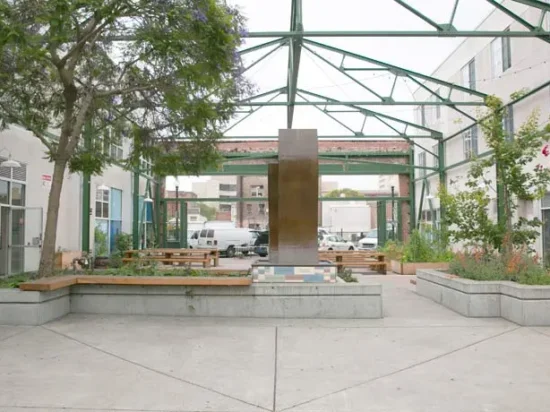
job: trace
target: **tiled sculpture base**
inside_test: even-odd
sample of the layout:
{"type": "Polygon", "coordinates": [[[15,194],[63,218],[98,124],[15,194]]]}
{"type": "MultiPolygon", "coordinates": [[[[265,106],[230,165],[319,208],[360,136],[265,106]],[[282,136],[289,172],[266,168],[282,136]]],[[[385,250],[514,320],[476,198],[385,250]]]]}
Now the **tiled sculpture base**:
{"type": "Polygon", "coordinates": [[[294,266],[276,265],[261,262],[252,266],[252,272],[253,282],[260,283],[336,283],[337,271],[337,266],[329,264],[320,263],[319,265],[311,266],[294,266]]]}

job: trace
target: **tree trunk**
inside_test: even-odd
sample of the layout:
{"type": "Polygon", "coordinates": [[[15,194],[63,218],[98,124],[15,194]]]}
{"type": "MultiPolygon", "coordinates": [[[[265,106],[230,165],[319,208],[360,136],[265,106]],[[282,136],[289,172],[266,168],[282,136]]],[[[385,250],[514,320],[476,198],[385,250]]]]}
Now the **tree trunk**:
{"type": "Polygon", "coordinates": [[[66,160],[56,160],[54,164],[54,170],[52,178],[52,184],[49,195],[46,222],[43,240],[38,276],[41,277],[52,275],[54,271],[55,252],[58,220],[59,215],[60,197],[63,185],[64,174],[66,166],[66,160]]]}

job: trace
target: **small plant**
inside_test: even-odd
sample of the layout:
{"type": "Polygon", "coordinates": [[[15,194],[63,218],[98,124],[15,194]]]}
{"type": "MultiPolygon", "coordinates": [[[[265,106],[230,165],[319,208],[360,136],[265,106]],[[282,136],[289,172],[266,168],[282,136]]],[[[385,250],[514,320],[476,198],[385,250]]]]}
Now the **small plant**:
{"type": "Polygon", "coordinates": [[[447,262],[451,260],[453,256],[452,252],[445,247],[442,241],[435,235],[432,240],[427,235],[415,230],[412,233],[402,249],[402,254],[401,261],[404,263],[414,263],[443,262],[447,262]]]}
{"type": "Polygon", "coordinates": [[[25,282],[30,281],[34,278],[28,274],[23,273],[25,274],[21,274],[9,276],[4,278],[0,278],[0,289],[9,289],[18,288],[20,284],[25,282]]]}
{"type": "Polygon", "coordinates": [[[540,264],[538,256],[529,254],[525,248],[517,248],[507,253],[502,254],[495,250],[488,251],[484,248],[474,248],[468,251],[457,253],[455,257],[450,263],[450,272],[458,276],[469,279],[481,281],[514,281],[522,284],[535,285],[550,285],[550,276],[547,271],[540,264]]]}
{"type": "Polygon", "coordinates": [[[355,277],[350,269],[345,269],[342,274],[341,272],[338,276],[347,283],[357,283],[358,281],[356,277],[355,277]]]}
{"type": "Polygon", "coordinates": [[[108,243],[107,234],[103,232],[100,228],[96,227],[94,230],[94,248],[96,257],[103,256],[108,256],[108,243]]]}
{"type": "Polygon", "coordinates": [[[384,246],[381,250],[386,256],[389,260],[397,260],[401,259],[403,252],[403,246],[404,245],[399,242],[391,240],[388,240],[384,246]]]}

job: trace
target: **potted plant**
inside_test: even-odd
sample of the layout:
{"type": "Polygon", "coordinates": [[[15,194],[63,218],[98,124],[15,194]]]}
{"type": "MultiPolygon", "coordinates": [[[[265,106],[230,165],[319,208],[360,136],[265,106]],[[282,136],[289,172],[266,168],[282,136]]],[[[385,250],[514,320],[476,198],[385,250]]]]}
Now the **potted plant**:
{"type": "Polygon", "coordinates": [[[415,275],[417,269],[436,269],[447,270],[450,262],[453,257],[453,253],[439,240],[439,236],[432,236],[435,234],[427,232],[422,233],[415,229],[406,242],[401,246],[397,244],[393,245],[389,244],[389,252],[386,252],[393,272],[403,275],[415,275]]]}

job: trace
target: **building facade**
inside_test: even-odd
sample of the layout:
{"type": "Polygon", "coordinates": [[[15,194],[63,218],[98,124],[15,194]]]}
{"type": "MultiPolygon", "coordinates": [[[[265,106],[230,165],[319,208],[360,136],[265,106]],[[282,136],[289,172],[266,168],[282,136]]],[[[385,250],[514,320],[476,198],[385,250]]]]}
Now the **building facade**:
{"type": "MultiPolygon", "coordinates": [[[[0,167],[0,276],[36,270],[38,266],[46,218],[48,200],[54,165],[46,159],[46,148],[32,133],[17,125],[11,125],[0,133],[0,162],[10,157],[21,164],[19,168],[0,167]]],[[[89,233],[88,243],[94,255],[105,255],[114,250],[116,236],[121,233],[133,233],[134,195],[133,173],[115,165],[106,169],[102,176],[92,176],[90,180],[90,207],[84,220],[83,209],[83,191],[85,187],[82,174],[66,172],[64,179],[60,202],[56,244],[56,251],[80,251],[86,243],[83,238],[83,233],[89,233]],[[89,231],[83,230],[85,220],[89,220],[89,231]]],[[[153,222],[152,203],[143,201],[154,191],[148,189],[147,178],[140,176],[138,199],[139,229],[143,239],[147,230],[151,236],[153,222]]],[[[113,145],[107,149],[115,159],[121,159],[129,152],[129,142],[123,142],[120,146],[113,145]]],[[[142,166],[144,175],[150,171],[150,166],[145,161],[142,166]]]]}
{"type": "MultiPolygon", "coordinates": [[[[505,104],[512,100],[510,95],[521,90],[533,89],[550,79],[550,45],[536,38],[467,38],[436,70],[432,76],[443,80],[501,98],[505,104]]],[[[445,183],[449,191],[463,190],[471,158],[475,156],[482,156],[488,149],[480,129],[475,126],[445,142],[444,151],[446,179],[445,183]]],[[[509,107],[503,122],[503,128],[511,139],[533,111],[539,111],[541,124],[548,122],[550,111],[550,88],[545,88],[509,107]]],[[[435,172],[417,169],[415,179],[416,206],[417,214],[422,204],[420,212],[421,220],[428,225],[437,225],[440,218],[440,207],[437,195],[439,184],[439,175],[435,172]],[[421,202],[423,185],[424,197],[421,202]]],[[[442,132],[444,137],[453,135],[475,122],[453,108],[445,106],[433,106],[415,109],[415,122],[442,132]]],[[[544,220],[543,234],[535,245],[538,252],[550,258],[549,196],[542,201],[526,202],[520,206],[520,214],[528,218],[538,217],[544,220]]],[[[421,166],[438,167],[438,159],[432,154],[438,154],[439,146],[437,140],[419,139],[415,142],[423,148],[415,147],[415,164],[421,166]]],[[[525,30],[523,26],[503,13],[494,10],[479,26],[479,30],[525,30]]],[[[539,22],[540,11],[517,2],[506,0],[502,3],[529,22],[539,22]]],[[[414,97],[418,101],[434,100],[438,98],[423,88],[416,90],[414,97]]],[[[490,189],[492,200],[489,215],[496,219],[497,211],[496,192],[490,189]]],[[[450,90],[442,86],[427,84],[442,96],[447,96],[450,90]]],[[[470,117],[479,118],[480,114],[475,108],[461,107],[470,117]]],[[[533,168],[538,163],[547,166],[548,160],[541,155],[532,164],[525,167],[533,168]]],[[[453,99],[473,99],[464,93],[453,93],[453,99]]],[[[495,183],[494,170],[485,177],[495,183]]],[[[542,23],[548,31],[549,23],[547,15],[542,23]]]]}

